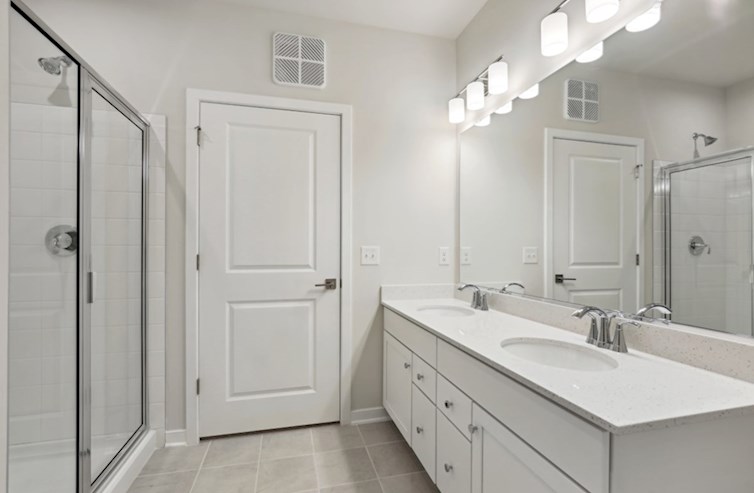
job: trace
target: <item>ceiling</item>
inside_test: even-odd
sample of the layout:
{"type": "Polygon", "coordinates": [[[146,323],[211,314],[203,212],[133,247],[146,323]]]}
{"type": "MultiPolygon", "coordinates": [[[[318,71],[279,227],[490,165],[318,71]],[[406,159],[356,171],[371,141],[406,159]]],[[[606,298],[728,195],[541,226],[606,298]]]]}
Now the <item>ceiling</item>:
{"type": "Polygon", "coordinates": [[[656,27],[641,33],[619,32],[605,43],[605,57],[595,64],[602,67],[660,78],[688,81],[715,87],[726,88],[744,80],[754,77],[754,60],[750,51],[754,45],[754,0],[664,0],[662,21],[656,27]]]}
{"type": "Polygon", "coordinates": [[[356,0],[223,0],[229,2],[280,11],[388,29],[453,39],[457,37],[480,10],[487,0],[378,0],[374,1],[356,0]]]}

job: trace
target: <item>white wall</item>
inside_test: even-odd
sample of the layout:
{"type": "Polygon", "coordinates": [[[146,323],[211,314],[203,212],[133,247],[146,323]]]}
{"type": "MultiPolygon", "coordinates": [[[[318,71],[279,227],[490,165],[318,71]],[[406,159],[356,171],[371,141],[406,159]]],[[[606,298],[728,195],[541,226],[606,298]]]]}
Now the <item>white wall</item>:
{"type": "Polygon", "coordinates": [[[726,90],[727,118],[727,127],[729,143],[731,148],[737,148],[754,145],[754,78],[737,83],[726,90]]]}
{"type": "Polygon", "coordinates": [[[354,106],[354,259],[361,244],[382,246],[382,266],[367,268],[355,266],[354,285],[353,409],[381,406],[381,318],[379,310],[379,287],[382,283],[451,282],[454,278],[454,268],[437,266],[437,246],[453,246],[455,235],[455,129],[447,123],[446,102],[455,87],[455,49],[453,41],[284,14],[219,2],[177,1],[30,0],[29,5],[122,94],[142,111],[168,115],[167,210],[167,429],[184,427],[184,177],[185,89],[190,87],[345,103],[354,106]],[[270,74],[271,35],[278,30],[324,37],[328,44],[329,72],[328,88],[320,91],[274,86],[270,74]]]}
{"type": "MultiPolygon", "coordinates": [[[[7,289],[8,276],[9,222],[9,95],[9,28],[8,16],[9,1],[3,0],[0,3],[0,180],[0,368],[7,368],[7,341],[8,331],[7,322],[8,318],[7,309],[8,294],[7,289]]],[[[0,493],[6,491],[7,475],[7,378],[0,378],[0,493]]]]}

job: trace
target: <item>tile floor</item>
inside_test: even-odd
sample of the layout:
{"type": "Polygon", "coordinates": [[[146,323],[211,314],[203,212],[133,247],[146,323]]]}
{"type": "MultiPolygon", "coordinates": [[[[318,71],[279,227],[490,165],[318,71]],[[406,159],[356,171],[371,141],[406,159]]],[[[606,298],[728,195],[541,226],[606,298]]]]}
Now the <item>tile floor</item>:
{"type": "Polygon", "coordinates": [[[156,451],[130,489],[130,493],[434,493],[438,491],[392,422],[385,422],[356,426],[328,425],[204,440],[198,446],[166,448],[156,451]]]}

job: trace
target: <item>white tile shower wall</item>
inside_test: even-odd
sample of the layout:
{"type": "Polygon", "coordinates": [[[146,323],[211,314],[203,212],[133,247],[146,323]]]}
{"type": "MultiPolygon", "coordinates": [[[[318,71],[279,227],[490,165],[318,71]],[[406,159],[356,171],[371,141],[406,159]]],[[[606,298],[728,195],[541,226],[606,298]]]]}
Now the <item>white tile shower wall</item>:
{"type": "MultiPolygon", "coordinates": [[[[49,255],[42,242],[45,231],[57,224],[76,224],[76,109],[13,102],[13,170],[11,186],[11,249],[13,261],[11,268],[10,367],[10,444],[14,445],[75,439],[76,383],[76,296],[75,257],[60,259],[49,255]]],[[[138,265],[138,209],[140,205],[138,195],[117,190],[139,179],[138,172],[129,177],[128,166],[110,166],[114,172],[95,179],[94,216],[106,235],[94,239],[95,249],[101,249],[107,264],[98,266],[109,273],[98,282],[98,294],[106,311],[96,309],[93,318],[93,400],[104,405],[93,410],[93,430],[95,434],[115,434],[127,431],[140,416],[138,374],[139,338],[128,338],[128,326],[139,321],[133,319],[134,303],[138,304],[138,272],[127,272],[128,264],[138,265]],[[102,329],[105,320],[109,323],[106,338],[102,329]],[[101,194],[103,187],[114,193],[101,194]]],[[[148,271],[148,387],[150,424],[158,431],[158,441],[164,441],[164,313],[165,117],[152,115],[152,135],[150,151],[150,173],[148,271]]],[[[138,170],[139,144],[123,141],[107,142],[122,152],[94,155],[94,166],[115,163],[114,158],[124,154],[138,170]]],[[[95,124],[94,133],[104,135],[118,128],[107,124],[103,116],[94,116],[103,126],[95,124]]]]}

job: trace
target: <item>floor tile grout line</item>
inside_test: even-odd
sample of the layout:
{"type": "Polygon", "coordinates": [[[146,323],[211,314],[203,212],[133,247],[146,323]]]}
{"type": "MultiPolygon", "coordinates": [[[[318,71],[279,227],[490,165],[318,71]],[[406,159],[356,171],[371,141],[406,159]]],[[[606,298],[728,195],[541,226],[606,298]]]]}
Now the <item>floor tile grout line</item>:
{"type": "Polygon", "coordinates": [[[198,479],[199,476],[202,469],[207,456],[211,447],[214,441],[210,441],[208,444],[199,466],[199,467],[196,472],[191,488],[189,489],[189,493],[191,493],[194,489],[197,483],[198,479]]]}
{"type": "Polygon", "coordinates": [[[371,465],[379,486],[381,492],[384,493],[384,489],[375,465],[370,453],[369,448],[366,444],[366,440],[364,438],[361,428],[357,424],[357,428],[362,440],[365,444],[365,449],[371,465]]]}
{"type": "Polygon", "coordinates": [[[264,433],[260,434],[258,457],[257,458],[257,468],[253,492],[256,493],[258,489],[259,478],[261,474],[261,463],[262,449],[264,437],[264,433]]]}
{"type": "Polygon", "coordinates": [[[316,491],[320,491],[320,483],[315,452],[315,448],[313,432],[311,428],[309,430],[310,438],[312,449],[312,462],[314,470],[315,479],[316,487],[316,491]]]}

